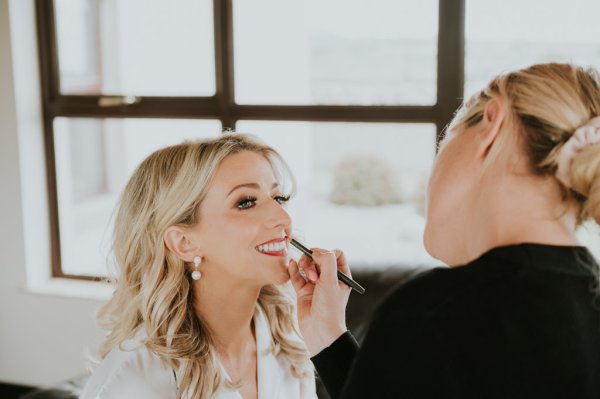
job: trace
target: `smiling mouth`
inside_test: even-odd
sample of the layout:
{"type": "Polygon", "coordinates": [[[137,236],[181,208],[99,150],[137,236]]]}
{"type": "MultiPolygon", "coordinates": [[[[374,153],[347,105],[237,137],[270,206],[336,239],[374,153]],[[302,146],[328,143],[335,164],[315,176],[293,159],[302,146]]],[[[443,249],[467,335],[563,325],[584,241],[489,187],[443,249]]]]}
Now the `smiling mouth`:
{"type": "Polygon", "coordinates": [[[287,241],[285,237],[280,239],[272,240],[272,241],[259,245],[255,247],[257,251],[263,254],[270,256],[285,256],[287,249],[287,241]]]}

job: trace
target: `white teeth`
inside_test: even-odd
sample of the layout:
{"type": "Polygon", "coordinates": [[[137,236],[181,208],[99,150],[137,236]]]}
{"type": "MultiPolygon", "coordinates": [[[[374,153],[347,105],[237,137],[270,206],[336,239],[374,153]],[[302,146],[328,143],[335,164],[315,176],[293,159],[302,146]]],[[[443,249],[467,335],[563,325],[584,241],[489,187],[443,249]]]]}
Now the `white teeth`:
{"type": "Polygon", "coordinates": [[[285,240],[280,242],[260,245],[256,248],[261,252],[276,252],[281,251],[286,249],[286,244],[285,240]]]}

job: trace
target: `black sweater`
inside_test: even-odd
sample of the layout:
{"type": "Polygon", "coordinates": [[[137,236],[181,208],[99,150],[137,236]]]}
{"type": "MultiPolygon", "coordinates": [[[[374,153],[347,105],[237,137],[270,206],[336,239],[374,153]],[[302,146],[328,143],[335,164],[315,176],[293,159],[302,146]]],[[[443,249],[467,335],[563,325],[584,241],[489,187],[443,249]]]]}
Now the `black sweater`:
{"type": "Polygon", "coordinates": [[[585,247],[565,247],[534,244],[520,244],[493,249],[467,265],[455,268],[438,268],[424,274],[399,287],[387,299],[375,314],[361,349],[349,331],[312,359],[321,378],[332,398],[581,398],[600,399],[600,294],[598,290],[598,265],[585,247]]]}

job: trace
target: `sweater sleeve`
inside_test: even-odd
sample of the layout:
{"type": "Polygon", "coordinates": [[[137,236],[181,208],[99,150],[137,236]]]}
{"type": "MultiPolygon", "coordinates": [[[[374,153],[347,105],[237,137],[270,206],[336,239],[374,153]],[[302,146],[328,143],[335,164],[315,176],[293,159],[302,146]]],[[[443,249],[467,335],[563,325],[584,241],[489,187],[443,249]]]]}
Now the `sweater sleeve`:
{"type": "Polygon", "coordinates": [[[332,398],[340,397],[341,391],[348,376],[353,359],[358,351],[359,346],[353,335],[348,330],[336,340],[336,341],[312,358],[313,362],[321,380],[332,398]]]}
{"type": "Polygon", "coordinates": [[[384,303],[375,314],[360,349],[351,334],[347,332],[331,345],[312,359],[319,374],[332,399],[385,398],[414,398],[457,397],[451,395],[454,375],[452,347],[446,340],[435,317],[425,308],[417,305],[425,300],[399,292],[384,303]]]}
{"type": "Polygon", "coordinates": [[[448,371],[448,346],[443,344],[435,323],[424,321],[422,315],[411,313],[401,315],[382,312],[372,322],[360,350],[354,359],[341,393],[330,392],[335,399],[354,399],[371,397],[380,399],[387,398],[426,398],[449,397],[448,382],[451,377],[448,371]]]}

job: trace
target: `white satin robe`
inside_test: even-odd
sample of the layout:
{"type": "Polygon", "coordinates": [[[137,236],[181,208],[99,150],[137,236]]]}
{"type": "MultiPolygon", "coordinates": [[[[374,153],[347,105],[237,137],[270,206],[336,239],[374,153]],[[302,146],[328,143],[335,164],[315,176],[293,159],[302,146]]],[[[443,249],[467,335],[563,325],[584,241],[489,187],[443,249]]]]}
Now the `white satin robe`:
{"type": "MultiPolygon", "coordinates": [[[[121,346],[126,350],[113,349],[102,361],[86,384],[79,399],[176,399],[177,385],[174,371],[165,365],[160,358],[139,344],[141,338],[139,334],[135,339],[126,342],[121,346]]],[[[314,376],[301,380],[292,376],[289,367],[285,360],[270,353],[271,333],[264,313],[258,305],[254,318],[257,348],[258,399],[316,399],[314,376]]],[[[223,386],[212,398],[217,399],[243,399],[238,391],[230,390],[223,386]]],[[[228,378],[224,368],[221,364],[222,374],[228,378]]]]}

